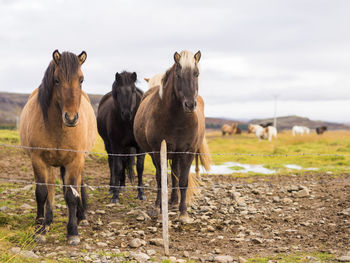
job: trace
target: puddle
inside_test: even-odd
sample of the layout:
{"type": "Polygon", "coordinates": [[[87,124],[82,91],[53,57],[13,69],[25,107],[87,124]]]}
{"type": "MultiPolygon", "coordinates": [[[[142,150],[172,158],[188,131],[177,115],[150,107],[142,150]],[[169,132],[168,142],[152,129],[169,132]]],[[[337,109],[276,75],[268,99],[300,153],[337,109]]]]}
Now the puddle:
{"type": "MultiPolygon", "coordinates": [[[[235,162],[227,162],[221,165],[211,165],[211,169],[209,173],[212,174],[223,174],[242,173],[246,173],[251,172],[263,174],[272,174],[276,172],[276,170],[266,169],[268,168],[263,167],[263,165],[259,165],[243,164],[235,162]]],[[[191,165],[191,172],[194,173],[195,171],[195,167],[191,165]]]]}
{"type": "MultiPolygon", "coordinates": [[[[226,162],[226,163],[219,165],[211,165],[211,169],[209,173],[215,175],[239,173],[246,173],[250,172],[264,174],[273,174],[277,172],[278,171],[274,170],[263,167],[263,165],[242,164],[237,162],[226,162]]],[[[318,168],[304,168],[298,165],[292,164],[286,164],[285,167],[289,169],[302,170],[318,170],[318,168]]],[[[195,173],[195,167],[193,164],[191,167],[191,173],[195,173]]],[[[205,172],[201,166],[201,173],[205,173],[205,172]]]]}
{"type": "Polygon", "coordinates": [[[307,170],[314,171],[319,169],[317,168],[304,168],[298,165],[292,164],[283,165],[286,167],[286,168],[300,170],[302,169],[307,170]]]}

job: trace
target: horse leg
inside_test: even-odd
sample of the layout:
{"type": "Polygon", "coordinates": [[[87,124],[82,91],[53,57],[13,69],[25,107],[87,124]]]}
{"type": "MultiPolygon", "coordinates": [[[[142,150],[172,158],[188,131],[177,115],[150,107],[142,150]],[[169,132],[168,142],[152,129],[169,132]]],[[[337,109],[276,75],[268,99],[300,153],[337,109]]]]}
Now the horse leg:
{"type": "Polygon", "coordinates": [[[178,184],[180,172],[179,161],[178,156],[174,156],[174,157],[171,164],[171,172],[172,186],[171,197],[169,201],[169,204],[170,208],[173,208],[177,206],[178,204],[178,184]]]}
{"type": "Polygon", "coordinates": [[[46,234],[45,224],[46,222],[44,215],[45,209],[45,204],[47,200],[48,194],[48,189],[46,183],[48,175],[48,168],[46,164],[37,156],[32,156],[32,164],[34,172],[36,187],[35,193],[37,205],[37,216],[35,221],[36,225],[35,236],[35,240],[38,242],[45,242],[46,240],[45,234],[46,234]]]}
{"type": "Polygon", "coordinates": [[[188,185],[188,179],[190,168],[191,165],[194,157],[193,155],[187,155],[183,156],[180,156],[180,170],[181,168],[179,182],[181,198],[180,203],[179,209],[180,211],[180,215],[179,220],[184,223],[189,223],[192,221],[187,212],[186,193],[188,185]]]}
{"type": "Polygon", "coordinates": [[[78,201],[77,212],[78,225],[82,225],[85,226],[89,225],[88,221],[86,218],[85,212],[87,207],[87,201],[86,188],[83,182],[83,177],[84,173],[82,173],[81,185],[80,189],[81,197],[81,199],[79,203],[78,201]]]}
{"type": "Polygon", "coordinates": [[[55,184],[55,176],[53,172],[53,168],[51,167],[49,167],[48,171],[48,187],[47,185],[48,191],[48,197],[46,201],[45,214],[45,226],[47,226],[47,231],[49,228],[49,227],[53,220],[53,212],[54,204],[55,184]]]}
{"type": "Polygon", "coordinates": [[[113,176],[113,172],[112,174],[113,168],[113,157],[109,155],[108,156],[108,162],[110,173],[110,185],[109,192],[107,193],[112,194],[113,192],[113,187],[111,186],[115,185],[115,178],[113,176]]]}
{"type": "Polygon", "coordinates": [[[127,156],[125,157],[120,157],[122,160],[122,167],[120,173],[120,180],[119,187],[120,185],[119,191],[121,192],[125,192],[126,190],[126,171],[128,163],[128,158],[127,156]]]}
{"type": "Polygon", "coordinates": [[[76,245],[80,243],[80,239],[78,235],[78,225],[77,214],[78,206],[81,201],[81,177],[83,165],[84,161],[82,156],[80,160],[80,166],[78,160],[66,166],[66,174],[65,183],[66,185],[64,194],[66,203],[68,208],[69,217],[68,220],[67,229],[68,245],[76,245]],[[78,166],[77,164],[78,161],[78,166]]]}
{"type": "Polygon", "coordinates": [[[115,182],[113,191],[113,195],[110,202],[112,203],[116,203],[119,202],[120,181],[121,174],[123,166],[121,157],[117,156],[114,156],[113,159],[113,175],[115,178],[115,182]]]}
{"type": "MultiPolygon", "coordinates": [[[[144,165],[145,155],[138,155],[137,157],[137,161],[136,165],[138,180],[138,194],[137,198],[140,200],[146,200],[146,196],[144,192],[143,181],[143,175],[144,165]]],[[[140,153],[140,150],[137,152],[140,153]]]]}

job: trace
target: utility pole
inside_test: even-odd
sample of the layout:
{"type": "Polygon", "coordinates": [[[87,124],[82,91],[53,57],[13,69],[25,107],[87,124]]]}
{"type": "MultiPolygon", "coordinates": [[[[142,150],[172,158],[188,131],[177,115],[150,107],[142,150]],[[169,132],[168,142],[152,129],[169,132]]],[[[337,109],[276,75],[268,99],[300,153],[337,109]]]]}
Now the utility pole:
{"type": "Polygon", "coordinates": [[[277,110],[277,97],[279,96],[275,95],[274,96],[274,126],[277,130],[277,116],[276,118],[277,110]]]}

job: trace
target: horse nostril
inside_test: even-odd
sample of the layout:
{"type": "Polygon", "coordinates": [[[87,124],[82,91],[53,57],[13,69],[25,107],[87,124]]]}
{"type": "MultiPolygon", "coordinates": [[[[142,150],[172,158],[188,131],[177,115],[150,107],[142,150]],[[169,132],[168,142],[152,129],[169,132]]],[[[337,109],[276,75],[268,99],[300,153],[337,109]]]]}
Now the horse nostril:
{"type": "Polygon", "coordinates": [[[74,118],[73,121],[74,122],[76,122],[79,118],[79,113],[77,113],[74,118]]]}
{"type": "Polygon", "coordinates": [[[64,115],[65,120],[68,121],[70,120],[69,117],[68,113],[66,112],[64,115]]]}

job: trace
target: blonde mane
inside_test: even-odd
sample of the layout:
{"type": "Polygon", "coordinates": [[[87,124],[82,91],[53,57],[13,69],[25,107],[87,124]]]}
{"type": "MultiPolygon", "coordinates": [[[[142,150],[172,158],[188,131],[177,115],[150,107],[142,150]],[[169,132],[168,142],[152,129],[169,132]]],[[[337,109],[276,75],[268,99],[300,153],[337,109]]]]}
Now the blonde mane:
{"type": "Polygon", "coordinates": [[[179,62],[182,68],[182,69],[189,68],[194,68],[196,66],[196,62],[193,53],[189,51],[181,51],[180,54],[180,60],[179,62]]]}

